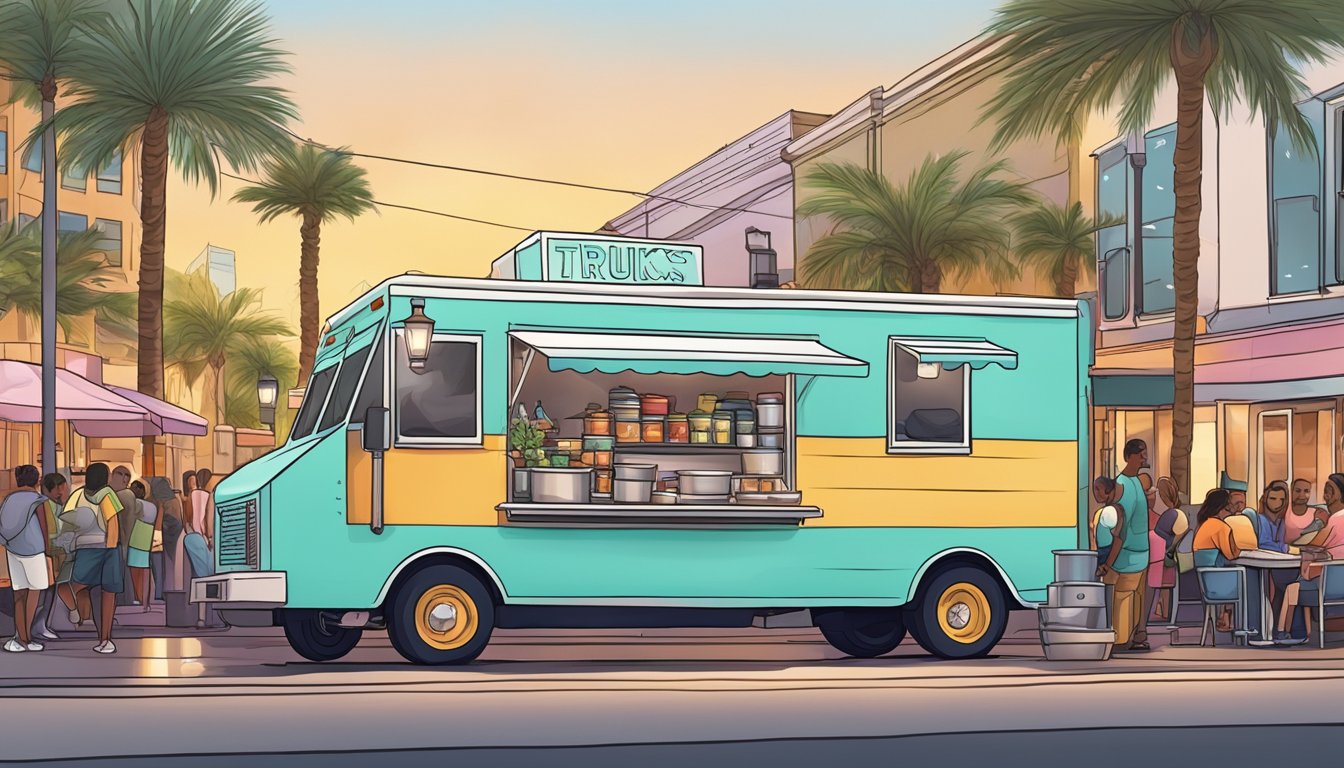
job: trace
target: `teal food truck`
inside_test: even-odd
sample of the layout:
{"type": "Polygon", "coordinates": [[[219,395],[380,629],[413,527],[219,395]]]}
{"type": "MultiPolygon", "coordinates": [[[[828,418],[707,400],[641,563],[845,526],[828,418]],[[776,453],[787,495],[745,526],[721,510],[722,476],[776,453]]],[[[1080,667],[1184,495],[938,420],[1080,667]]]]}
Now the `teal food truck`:
{"type": "Polygon", "coordinates": [[[909,634],[928,652],[948,659],[983,656],[1002,638],[1009,611],[1041,603],[1052,574],[1052,550],[1078,547],[1087,482],[1087,406],[1092,324],[1085,303],[1066,300],[703,287],[698,245],[540,232],[497,261],[490,280],[405,275],[388,279],[330,319],[292,431],[284,445],[230,475],[216,488],[216,575],[193,581],[192,600],[215,605],[232,624],[281,625],[295,651],[312,660],[336,659],[353,649],[364,631],[385,631],[404,658],[424,664],[461,663],[480,655],[495,628],[544,627],[816,625],[835,648],[861,658],[889,653],[909,634]]]}

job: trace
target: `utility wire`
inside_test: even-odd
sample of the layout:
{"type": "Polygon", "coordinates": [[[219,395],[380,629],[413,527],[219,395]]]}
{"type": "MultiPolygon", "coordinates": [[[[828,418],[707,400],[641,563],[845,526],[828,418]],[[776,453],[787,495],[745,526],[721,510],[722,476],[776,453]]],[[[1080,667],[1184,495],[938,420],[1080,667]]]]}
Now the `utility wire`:
{"type": "MultiPolygon", "coordinates": [[[[526,232],[539,231],[535,228],[530,228],[470,217],[435,210],[374,200],[373,204],[379,207],[400,209],[423,213],[472,223],[526,232]]],[[[221,170],[219,175],[236,180],[252,184],[261,184],[261,182],[221,170]]]]}
{"type": "Polygon", "coordinates": [[[702,209],[716,211],[746,212],[784,219],[793,219],[790,215],[770,213],[747,208],[737,208],[729,206],[718,206],[695,203],[682,199],[633,190],[515,174],[376,154],[357,152],[349,149],[334,147],[301,136],[286,128],[286,132],[299,141],[330,152],[350,156],[486,176],[619,194],[632,195],[647,199],[665,201],[702,209]]]}

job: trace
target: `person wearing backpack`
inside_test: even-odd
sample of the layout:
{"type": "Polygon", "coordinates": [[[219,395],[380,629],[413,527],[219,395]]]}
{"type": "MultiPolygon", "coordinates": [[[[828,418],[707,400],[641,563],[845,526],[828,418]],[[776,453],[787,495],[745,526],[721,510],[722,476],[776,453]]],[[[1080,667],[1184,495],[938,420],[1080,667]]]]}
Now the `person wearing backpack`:
{"type": "Polygon", "coordinates": [[[0,505],[0,539],[5,547],[8,567],[14,596],[16,635],[4,644],[3,649],[9,652],[43,651],[45,646],[32,636],[32,628],[41,593],[50,586],[50,575],[46,553],[47,532],[45,516],[41,511],[46,498],[36,491],[41,475],[34,465],[21,465],[14,470],[17,489],[9,494],[0,505]]]}
{"type": "MultiPolygon", "coordinates": [[[[76,542],[72,575],[77,596],[99,586],[102,591],[100,609],[95,617],[99,641],[93,650],[99,653],[108,654],[117,652],[111,636],[118,595],[124,591],[124,565],[119,551],[120,529],[119,515],[125,514],[116,493],[109,486],[109,469],[105,463],[92,463],[86,470],[84,488],[77,494],[80,500],[75,512],[82,508],[91,512],[92,521],[102,530],[91,537],[82,534],[76,542]]],[[[72,514],[68,512],[61,518],[66,521],[72,514]]]]}

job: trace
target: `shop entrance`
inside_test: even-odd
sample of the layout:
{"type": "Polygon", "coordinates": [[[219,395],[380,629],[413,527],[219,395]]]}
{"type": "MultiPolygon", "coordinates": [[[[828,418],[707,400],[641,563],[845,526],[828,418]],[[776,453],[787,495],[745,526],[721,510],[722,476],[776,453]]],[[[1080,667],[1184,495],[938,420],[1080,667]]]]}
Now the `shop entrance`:
{"type": "Polygon", "coordinates": [[[1313,502],[1320,502],[1321,485],[1334,468],[1333,449],[1334,409],[1304,405],[1300,406],[1270,408],[1260,411],[1257,418],[1258,446],[1257,466],[1258,486],[1262,487],[1275,480],[1283,480],[1290,483],[1299,478],[1307,480],[1313,487],[1313,502]]]}

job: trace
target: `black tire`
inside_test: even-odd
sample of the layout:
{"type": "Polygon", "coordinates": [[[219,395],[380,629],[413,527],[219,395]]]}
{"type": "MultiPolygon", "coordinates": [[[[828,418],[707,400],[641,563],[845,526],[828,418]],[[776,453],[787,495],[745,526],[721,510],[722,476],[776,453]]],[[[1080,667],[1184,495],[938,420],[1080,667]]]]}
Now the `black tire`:
{"type": "Polygon", "coordinates": [[[998,581],[984,570],[973,566],[952,566],[936,572],[924,582],[911,615],[914,627],[911,632],[921,647],[934,656],[946,659],[965,659],[982,657],[988,654],[1002,637],[1006,629],[1008,614],[1008,601],[998,581]],[[952,603],[947,609],[946,623],[940,620],[939,605],[944,599],[952,603]]]}
{"type": "Polygon", "coordinates": [[[832,612],[820,617],[818,625],[825,639],[836,649],[850,656],[860,658],[873,658],[887,654],[896,649],[906,636],[905,622],[900,609],[852,609],[832,612]]]}
{"type": "Polygon", "coordinates": [[[337,625],[338,616],[333,612],[303,609],[287,609],[282,611],[281,621],[286,638],[295,652],[307,659],[318,662],[332,661],[347,655],[358,643],[362,635],[362,629],[342,628],[337,625]]]}
{"type": "MultiPolygon", "coordinates": [[[[389,600],[385,612],[391,644],[407,660],[417,664],[434,665],[462,664],[474,660],[488,644],[494,625],[495,607],[490,592],[482,582],[469,572],[457,566],[439,564],[423,567],[401,583],[389,600]],[[453,607],[451,622],[443,624],[441,629],[432,623],[432,612],[438,606],[453,607]]],[[[435,620],[442,622],[450,621],[446,617],[435,620]]]]}

